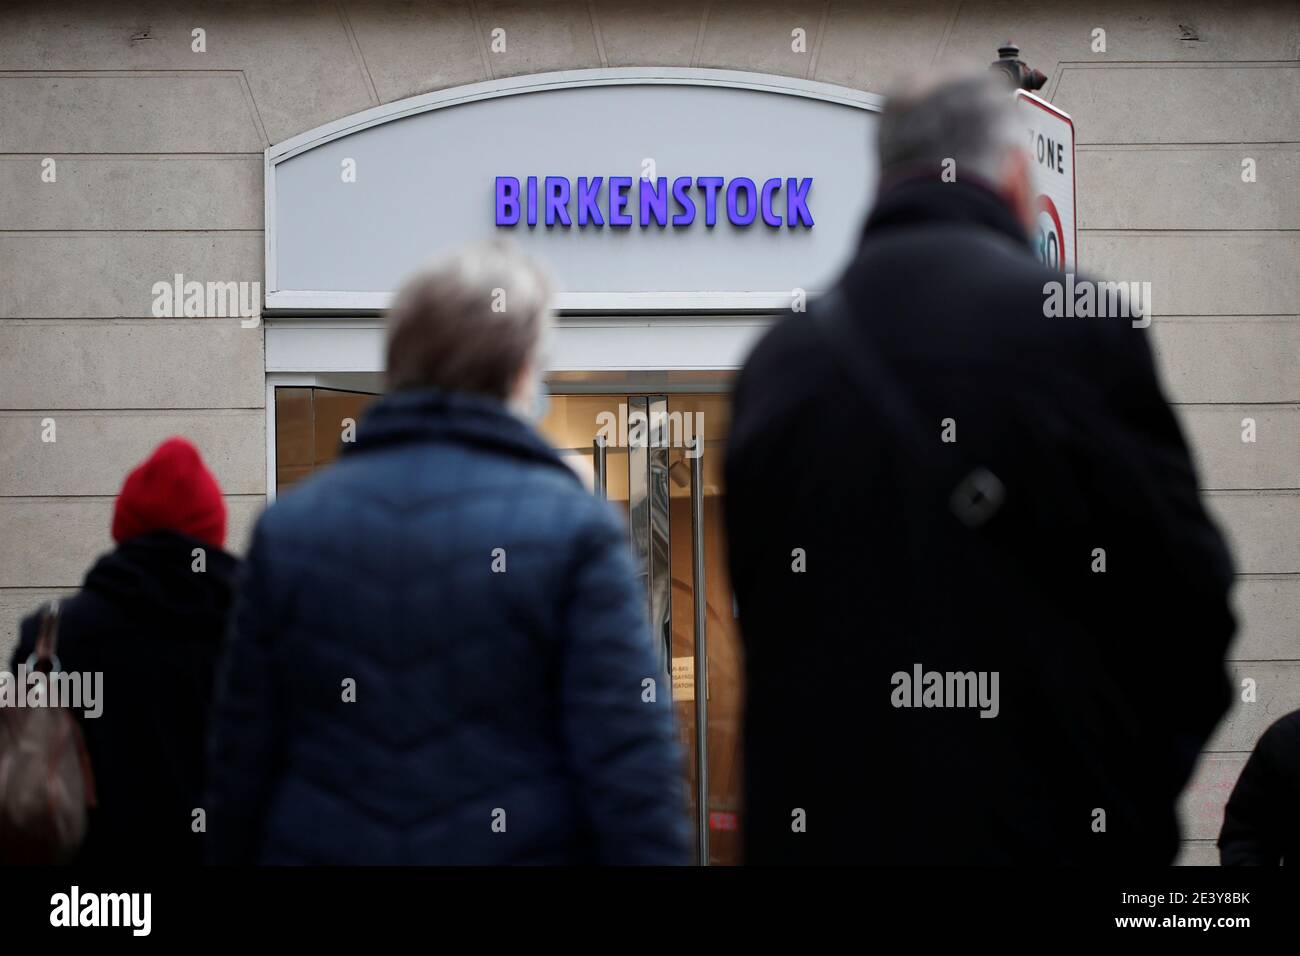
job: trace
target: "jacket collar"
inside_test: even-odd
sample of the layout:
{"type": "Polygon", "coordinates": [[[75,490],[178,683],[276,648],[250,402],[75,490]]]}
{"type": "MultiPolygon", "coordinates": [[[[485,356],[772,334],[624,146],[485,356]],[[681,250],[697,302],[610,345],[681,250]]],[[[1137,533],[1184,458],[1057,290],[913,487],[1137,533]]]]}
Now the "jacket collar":
{"type": "Polygon", "coordinates": [[[116,549],[100,557],[86,574],[84,588],[108,596],[117,603],[141,604],[179,616],[205,617],[218,621],[223,619],[231,600],[239,561],[229,553],[209,543],[175,531],[156,531],[134,537],[120,543],[116,549]],[[197,550],[203,551],[204,573],[193,573],[197,550]]]}
{"type": "Polygon", "coordinates": [[[862,238],[865,242],[896,228],[937,223],[969,224],[989,229],[1004,235],[1029,251],[1029,238],[1012,210],[1001,197],[985,185],[966,181],[946,183],[936,180],[933,175],[898,179],[882,187],[875,206],[867,219],[862,238]]]}
{"type": "Polygon", "coordinates": [[[473,393],[432,388],[398,390],[384,395],[370,406],[358,426],[356,441],[344,445],[342,453],[346,455],[366,454],[377,449],[409,444],[448,442],[480,448],[517,458],[552,465],[580,483],[578,478],[537,431],[514,414],[500,400],[473,393]]]}

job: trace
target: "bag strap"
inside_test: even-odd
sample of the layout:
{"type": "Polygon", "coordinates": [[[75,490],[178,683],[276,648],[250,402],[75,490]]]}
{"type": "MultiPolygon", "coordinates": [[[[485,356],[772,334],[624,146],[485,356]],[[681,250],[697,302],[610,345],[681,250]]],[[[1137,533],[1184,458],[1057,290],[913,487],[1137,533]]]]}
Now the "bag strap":
{"type": "Polygon", "coordinates": [[[37,638],[33,654],[29,660],[29,666],[38,666],[43,663],[48,663],[50,672],[61,670],[61,666],[57,656],[58,638],[60,615],[60,603],[58,599],[53,599],[42,609],[37,638]]]}

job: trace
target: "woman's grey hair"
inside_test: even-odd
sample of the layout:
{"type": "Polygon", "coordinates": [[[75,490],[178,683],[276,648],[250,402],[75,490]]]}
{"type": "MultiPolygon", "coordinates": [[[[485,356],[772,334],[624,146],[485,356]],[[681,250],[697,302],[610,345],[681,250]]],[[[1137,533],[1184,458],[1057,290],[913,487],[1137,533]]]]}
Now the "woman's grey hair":
{"type": "Polygon", "coordinates": [[[550,323],[551,282],[541,268],[505,240],[491,240],[464,248],[434,262],[410,278],[400,290],[389,313],[387,323],[386,382],[391,390],[429,387],[476,392],[507,401],[526,367],[539,374],[550,323]]]}
{"type": "Polygon", "coordinates": [[[944,170],[944,160],[953,160],[956,181],[961,181],[964,173],[995,185],[1003,174],[1008,151],[1025,148],[1025,133],[1005,84],[990,74],[949,74],[925,79],[888,97],[876,130],[882,182],[903,176],[933,174],[937,179],[944,170]]]}

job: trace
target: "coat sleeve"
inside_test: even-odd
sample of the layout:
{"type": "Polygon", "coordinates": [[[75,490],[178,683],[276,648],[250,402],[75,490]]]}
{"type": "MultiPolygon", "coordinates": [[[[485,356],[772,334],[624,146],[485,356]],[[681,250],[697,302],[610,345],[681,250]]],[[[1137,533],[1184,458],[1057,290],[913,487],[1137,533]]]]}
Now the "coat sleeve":
{"type": "Polygon", "coordinates": [[[1145,329],[1131,329],[1127,323],[1113,331],[1112,344],[1119,343],[1106,358],[1112,408],[1118,414],[1116,442],[1105,454],[1124,463],[1125,481],[1109,491],[1126,528],[1124,548],[1130,558],[1132,590],[1127,599],[1130,615],[1141,616],[1148,639],[1139,653],[1162,664],[1160,698],[1155,707],[1172,746],[1169,782],[1175,792],[1186,784],[1200,751],[1231,702],[1224,656],[1237,626],[1229,598],[1235,571],[1226,542],[1203,505],[1195,466],[1176,417],[1163,392],[1145,329]]]}
{"type": "Polygon", "coordinates": [[[644,592],[637,586],[626,540],[612,515],[603,515],[579,538],[570,576],[564,620],[561,690],[566,748],[601,864],[683,864],[688,862],[687,821],[682,791],[682,762],[673,729],[670,688],[648,633],[644,592]]]}
{"type": "Polygon", "coordinates": [[[223,654],[218,666],[208,751],[207,836],[207,861],[220,864],[247,864],[256,862],[268,804],[280,771],[284,722],[276,704],[272,589],[268,579],[262,530],[260,525],[243,568],[223,654]]]}

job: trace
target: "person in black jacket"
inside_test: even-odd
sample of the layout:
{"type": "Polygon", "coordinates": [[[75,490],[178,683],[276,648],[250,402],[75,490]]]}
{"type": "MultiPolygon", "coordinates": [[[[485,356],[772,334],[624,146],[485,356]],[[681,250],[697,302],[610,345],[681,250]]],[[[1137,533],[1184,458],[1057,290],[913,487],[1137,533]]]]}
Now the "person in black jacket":
{"type": "Polygon", "coordinates": [[[549,286],[535,265],[503,248],[486,245],[464,251],[414,277],[401,292],[388,319],[387,394],[372,405],[337,463],[280,497],[258,522],[236,603],[230,640],[220,671],[211,748],[208,840],[216,863],[312,864],[675,864],[688,862],[680,751],[673,736],[670,692],[650,638],[644,594],[638,590],[623,523],[612,506],[596,498],[532,427],[549,286]]]}
{"type": "Polygon", "coordinates": [[[1278,719],[1262,734],[1244,768],[1225,808],[1225,818],[1218,841],[1221,865],[1272,865],[1300,863],[1300,709],[1278,719]]]}
{"type": "MultiPolygon", "coordinates": [[[[89,811],[87,836],[73,862],[94,865],[198,864],[202,859],[201,816],[205,741],[215,666],[232,598],[236,560],[224,550],[226,510],[220,489],[192,444],[181,438],[170,438],[128,475],[115,504],[111,535],[119,545],[92,565],[78,594],[60,602],[57,656],[64,671],[102,675],[98,717],[73,710],[83,729],[98,805],[89,811]]],[[[11,667],[15,671],[34,651],[41,614],[26,617],[11,667]]]]}
{"type": "Polygon", "coordinates": [[[750,355],[736,387],[726,463],[728,548],[746,656],[745,835],[748,862],[923,864],[1172,862],[1179,842],[1174,803],[1229,698],[1223,655],[1235,627],[1227,599],[1233,569],[1223,541],[1202,507],[1188,449],[1161,390],[1141,317],[1050,318],[1049,291],[1067,278],[1035,261],[1026,233],[1034,215],[1024,137],[1007,94],[977,79],[948,79],[890,100],[878,122],[881,185],[855,257],[827,302],[779,321],[750,355]]]}

